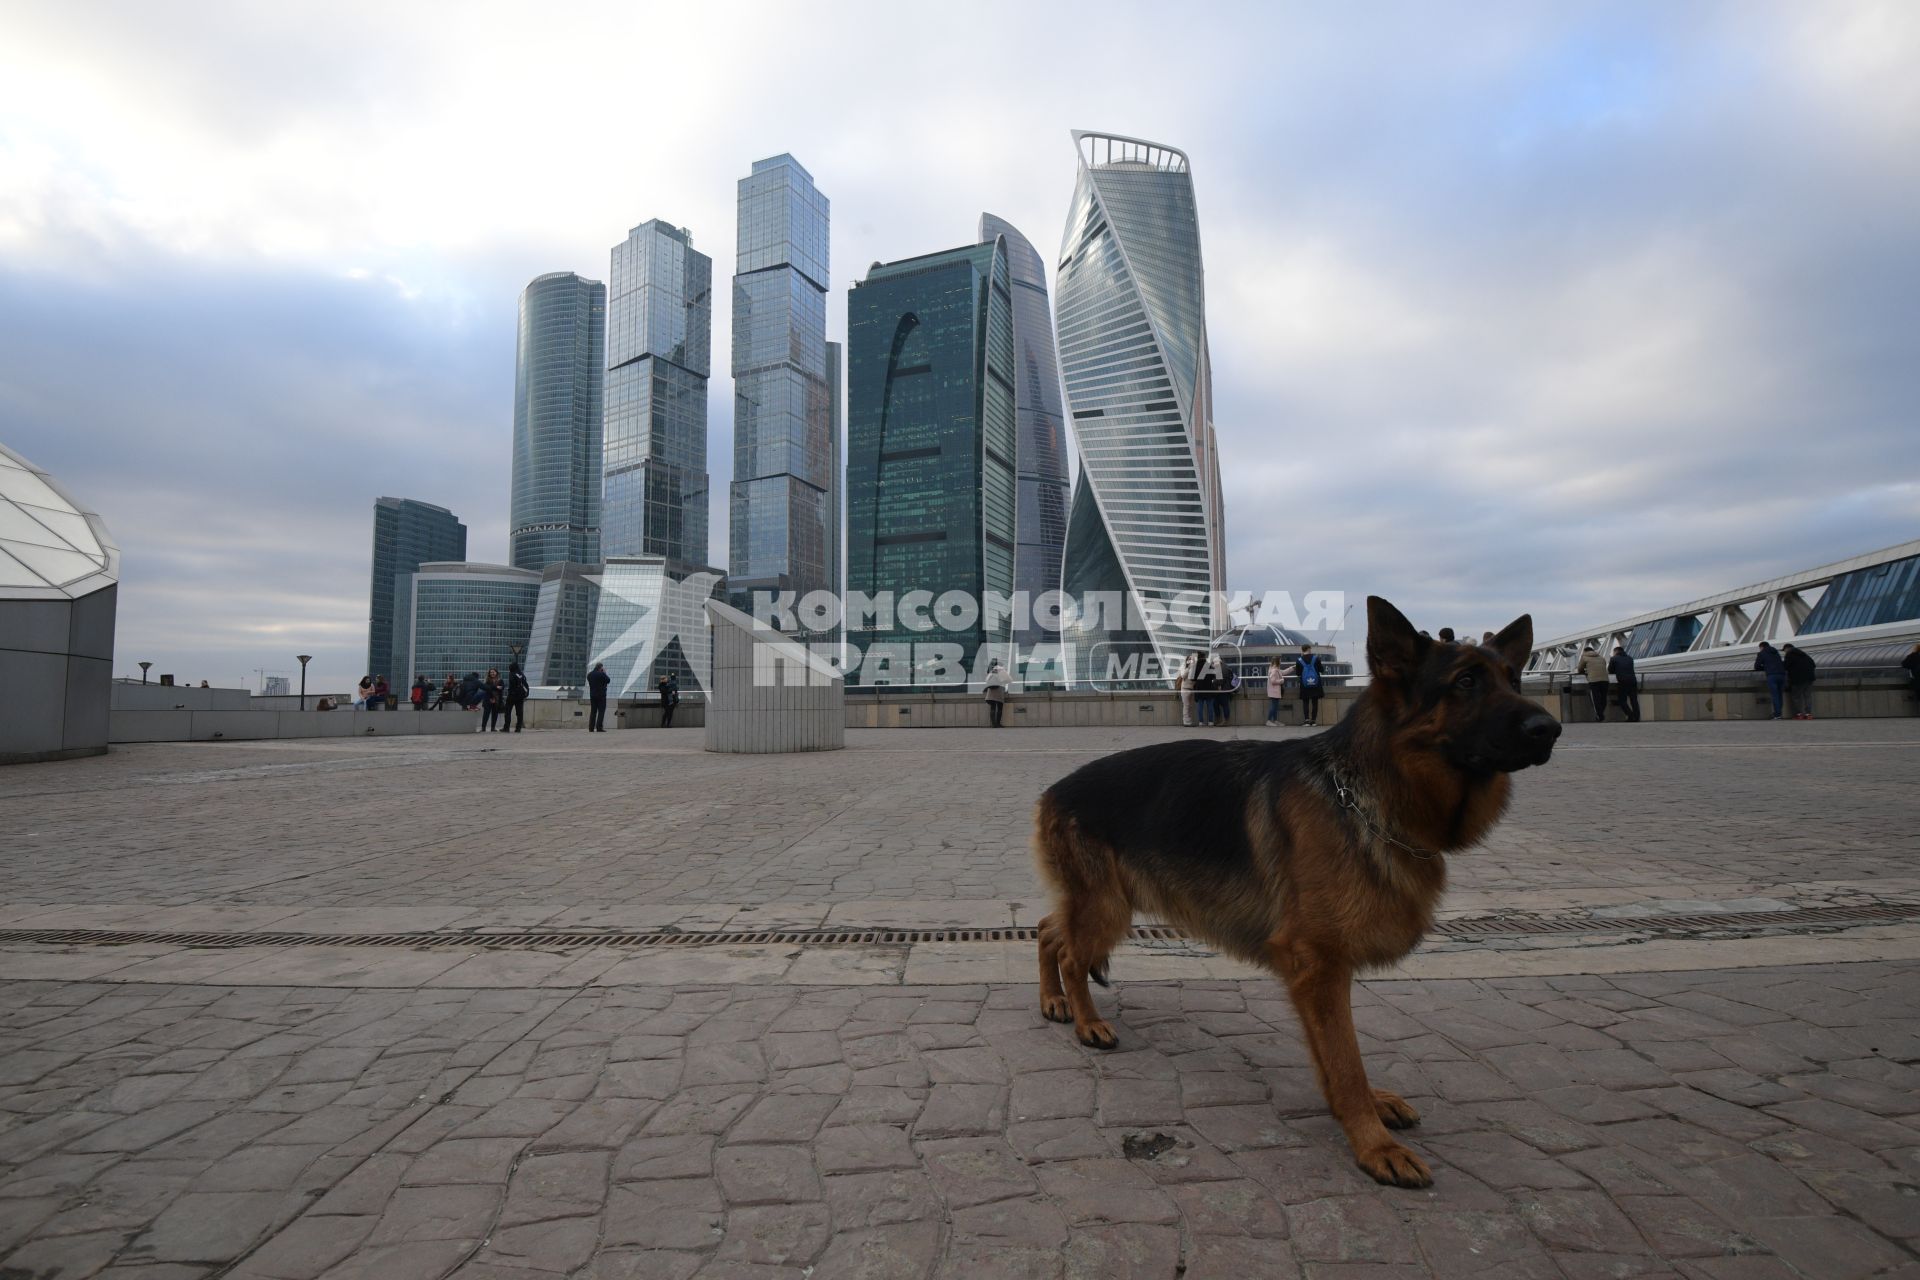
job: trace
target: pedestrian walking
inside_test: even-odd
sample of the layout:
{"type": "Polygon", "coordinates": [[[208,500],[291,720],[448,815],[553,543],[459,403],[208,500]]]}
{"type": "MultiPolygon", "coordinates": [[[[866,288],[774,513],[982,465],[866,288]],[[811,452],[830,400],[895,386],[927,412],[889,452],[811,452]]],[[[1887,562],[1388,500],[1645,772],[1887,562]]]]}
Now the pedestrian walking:
{"type": "Polygon", "coordinates": [[[413,708],[417,712],[425,710],[431,695],[430,689],[423,675],[417,675],[410,689],[410,702],[413,708]]]}
{"type": "Polygon", "coordinates": [[[367,710],[375,687],[373,676],[369,674],[364,676],[361,682],[356,686],[356,696],[352,706],[356,710],[367,710]]]}
{"type": "Polygon", "coordinates": [[[1794,720],[1813,720],[1811,689],[1816,677],[1816,663],[1810,654],[1790,642],[1783,645],[1782,661],[1786,672],[1789,703],[1794,720]]]}
{"type": "Polygon", "coordinates": [[[677,673],[660,677],[658,684],[661,708],[660,728],[671,727],[674,712],[679,700],[677,673]]]}
{"type": "Polygon", "coordinates": [[[607,693],[612,677],[605,671],[604,664],[596,662],[586,679],[589,690],[589,732],[605,732],[605,721],[607,706],[607,693]]]}
{"type": "Polygon", "coordinates": [[[513,722],[513,732],[520,732],[524,726],[524,706],[530,694],[530,685],[517,661],[511,663],[505,686],[506,703],[503,713],[501,728],[505,731],[508,719],[513,722]]]}
{"type": "Polygon", "coordinates": [[[1311,645],[1303,645],[1295,665],[1297,669],[1303,708],[1303,724],[1309,727],[1319,727],[1318,714],[1324,687],[1323,658],[1312,651],[1311,645]]]}
{"type": "Polygon", "coordinates": [[[1782,718],[1783,694],[1786,683],[1786,668],[1781,656],[1770,643],[1763,641],[1759,646],[1752,670],[1761,672],[1764,676],[1771,700],[1771,712],[1770,719],[1777,720],[1782,718]]]}
{"type": "Polygon", "coordinates": [[[1901,666],[1907,673],[1910,683],[1910,690],[1915,700],[1916,712],[1920,712],[1920,643],[1916,643],[1914,647],[1902,661],[1901,666]]]}
{"type": "Polygon", "coordinates": [[[1008,694],[1008,676],[1000,661],[996,659],[991,662],[983,683],[983,695],[988,707],[991,727],[998,728],[1003,727],[1003,713],[1008,694]]]}
{"type": "Polygon", "coordinates": [[[1200,665],[1199,654],[1191,653],[1183,660],[1175,679],[1175,689],[1181,705],[1181,724],[1190,728],[1194,723],[1195,685],[1200,665]]]}
{"type": "Polygon", "coordinates": [[[1267,727],[1277,727],[1281,702],[1285,694],[1285,683],[1287,676],[1287,668],[1282,665],[1279,655],[1272,655],[1266,674],[1267,715],[1266,720],[1267,727]]]}
{"type": "Polygon", "coordinates": [[[1586,678],[1597,722],[1605,722],[1608,693],[1608,664],[1590,643],[1585,649],[1577,670],[1586,678]]]}

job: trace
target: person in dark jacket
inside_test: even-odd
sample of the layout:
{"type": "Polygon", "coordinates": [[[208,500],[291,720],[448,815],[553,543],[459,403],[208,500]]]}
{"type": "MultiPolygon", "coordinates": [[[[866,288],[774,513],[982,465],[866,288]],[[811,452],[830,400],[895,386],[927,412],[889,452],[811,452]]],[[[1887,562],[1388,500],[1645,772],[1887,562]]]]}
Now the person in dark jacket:
{"type": "Polygon", "coordinates": [[[1782,718],[1783,693],[1786,682],[1786,668],[1781,656],[1770,643],[1762,641],[1759,647],[1753,669],[1763,673],[1771,699],[1771,719],[1777,720],[1782,718]]]}
{"type": "Polygon", "coordinates": [[[660,678],[658,684],[661,706],[661,727],[671,727],[674,711],[679,699],[677,676],[671,674],[660,678]]]}
{"type": "Polygon", "coordinates": [[[1195,683],[1196,693],[1196,705],[1202,727],[1210,727],[1215,723],[1218,707],[1217,698],[1223,679],[1223,667],[1217,655],[1208,654],[1203,660],[1195,683]]]}
{"type": "Polygon", "coordinates": [[[517,661],[511,663],[505,686],[505,705],[501,727],[504,732],[508,721],[513,721],[513,732],[520,732],[524,727],[524,706],[530,694],[530,684],[517,661]]]}
{"type": "Polygon", "coordinates": [[[612,679],[605,669],[603,663],[595,663],[587,678],[590,697],[589,732],[605,732],[608,688],[612,679]]]}
{"type": "Polygon", "coordinates": [[[1816,662],[1807,652],[1791,643],[1783,645],[1782,661],[1786,671],[1789,703],[1793,718],[1797,720],[1813,720],[1811,687],[1816,677],[1816,662]]]}
{"type": "Polygon", "coordinates": [[[413,708],[416,712],[426,710],[432,692],[423,674],[417,676],[410,689],[410,701],[413,708]]]}
{"type": "Polygon", "coordinates": [[[447,675],[433,704],[432,709],[438,710],[451,701],[457,708],[461,703],[461,694],[460,683],[455,675],[447,675]]]}
{"type": "Polygon", "coordinates": [[[1637,722],[1641,719],[1640,708],[1637,695],[1637,677],[1634,661],[1621,644],[1616,644],[1608,664],[1607,671],[1616,694],[1618,704],[1628,722],[1637,722]]]}
{"type": "Polygon", "coordinates": [[[482,732],[492,731],[503,718],[504,708],[504,686],[497,668],[489,668],[481,687],[482,732]]]}
{"type": "Polygon", "coordinates": [[[459,704],[463,709],[476,710],[482,705],[483,681],[478,672],[469,672],[462,680],[460,685],[459,704]]]}
{"type": "Polygon", "coordinates": [[[1297,668],[1302,704],[1302,724],[1307,727],[1318,727],[1318,716],[1324,685],[1320,656],[1312,652],[1310,646],[1303,646],[1297,661],[1297,668]]]}
{"type": "Polygon", "coordinates": [[[1916,643],[1914,647],[1902,661],[1901,666],[1907,673],[1916,704],[1916,711],[1920,713],[1920,643],[1916,643]]]}

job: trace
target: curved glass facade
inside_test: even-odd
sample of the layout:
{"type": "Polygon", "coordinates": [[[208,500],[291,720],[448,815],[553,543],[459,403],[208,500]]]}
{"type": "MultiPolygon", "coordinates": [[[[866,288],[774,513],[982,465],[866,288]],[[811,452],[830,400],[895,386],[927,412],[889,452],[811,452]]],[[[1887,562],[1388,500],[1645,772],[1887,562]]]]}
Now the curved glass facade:
{"type": "Polygon", "coordinates": [[[466,562],[424,565],[406,579],[410,604],[410,662],[394,683],[400,688],[414,676],[423,676],[436,683],[448,676],[496,668],[505,673],[514,659],[515,648],[526,654],[542,581],[542,574],[501,565],[466,562]]]}
{"type": "MultiPolygon", "coordinates": [[[[1015,327],[1007,242],[998,236],[992,242],[877,266],[848,293],[848,590],[868,595],[960,592],[979,601],[989,592],[1006,595],[1013,587],[1015,546],[1015,327]]],[[[859,646],[940,642],[957,646],[968,664],[982,645],[1010,640],[1007,628],[990,635],[981,616],[968,629],[945,628],[936,636],[913,630],[896,614],[882,628],[849,618],[848,639],[859,646]]]]}
{"type": "Polygon", "coordinates": [[[511,508],[511,558],[513,566],[537,571],[558,562],[593,563],[601,559],[600,532],[607,293],[605,285],[570,273],[551,273],[534,279],[521,294],[517,350],[511,508]]]}
{"type": "Polygon", "coordinates": [[[1062,638],[1076,647],[1075,682],[1110,680],[1106,657],[1119,643],[1165,664],[1209,641],[1216,620],[1207,607],[1189,612],[1170,607],[1183,595],[1212,595],[1224,589],[1223,510],[1212,417],[1202,261],[1193,184],[1187,157],[1175,149],[1134,139],[1075,131],[1079,170],[1058,266],[1057,332],[1061,365],[1081,466],[1068,523],[1061,588],[1079,601],[1094,593],[1124,593],[1137,600],[1144,637],[1092,629],[1097,617],[1071,618],[1062,638]]]}
{"type": "MultiPolygon", "coordinates": [[[[1068,513],[1069,484],[1059,370],[1043,259],[1029,241],[1006,220],[983,212],[978,228],[981,244],[1004,240],[1010,271],[1014,368],[1016,451],[1016,520],[1014,588],[1034,599],[1059,588],[1068,513]]],[[[1015,636],[1022,646],[1057,642],[1055,633],[1030,624],[1015,636]]]]}

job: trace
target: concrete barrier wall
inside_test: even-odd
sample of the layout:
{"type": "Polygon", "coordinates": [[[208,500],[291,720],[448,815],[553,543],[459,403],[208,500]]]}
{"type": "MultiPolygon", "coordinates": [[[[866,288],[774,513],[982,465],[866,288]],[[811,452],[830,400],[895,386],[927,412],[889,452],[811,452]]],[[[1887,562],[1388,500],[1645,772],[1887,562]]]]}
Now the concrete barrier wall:
{"type": "Polygon", "coordinates": [[[166,686],[155,683],[144,684],[116,681],[111,688],[111,707],[114,712],[129,711],[179,710],[200,711],[243,711],[256,708],[251,705],[249,692],[243,688],[204,688],[182,685],[166,686]]]}
{"type": "Polygon", "coordinates": [[[253,740],[438,735],[474,731],[478,719],[466,713],[449,711],[413,713],[334,711],[330,712],[165,710],[114,710],[110,717],[110,740],[115,743],[253,740]]]}
{"type": "MultiPolygon", "coordinates": [[[[584,731],[587,727],[590,704],[586,699],[535,699],[526,703],[526,722],[529,729],[572,729],[584,731]]],[[[661,708],[657,699],[610,701],[607,722],[607,729],[656,729],[660,727],[661,708]]],[[[705,727],[705,703],[683,696],[674,713],[673,728],[705,727]]]]}
{"type": "MultiPolygon", "coordinates": [[[[1767,719],[1771,713],[1771,698],[1762,681],[1724,678],[1717,680],[1660,679],[1643,686],[1638,697],[1643,721],[1689,721],[1767,719]]],[[[1813,712],[1816,718],[1852,719],[1906,717],[1920,711],[1913,694],[1905,681],[1890,677],[1834,675],[1818,679],[1813,686],[1813,712]]],[[[1585,685],[1557,685],[1535,696],[1537,700],[1552,699],[1548,708],[1567,723],[1592,723],[1595,719],[1591,697],[1585,685]]],[[[1611,721],[1621,717],[1616,698],[1610,689],[1607,715],[1611,721]]]]}

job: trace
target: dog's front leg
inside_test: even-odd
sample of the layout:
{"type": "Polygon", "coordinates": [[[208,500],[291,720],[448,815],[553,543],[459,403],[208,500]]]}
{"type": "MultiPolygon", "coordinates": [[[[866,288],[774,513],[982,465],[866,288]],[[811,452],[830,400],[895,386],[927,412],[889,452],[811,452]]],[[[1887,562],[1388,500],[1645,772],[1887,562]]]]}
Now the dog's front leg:
{"type": "Polygon", "coordinates": [[[1406,1187],[1431,1186],[1432,1174],[1421,1159],[1390,1135],[1382,1118],[1381,1101],[1367,1080],[1351,1012],[1352,969],[1343,961],[1333,960],[1312,947],[1280,935],[1268,942],[1273,966],[1286,984],[1304,1032],[1327,1104],[1345,1132],[1360,1167],[1381,1183],[1406,1187]]]}

